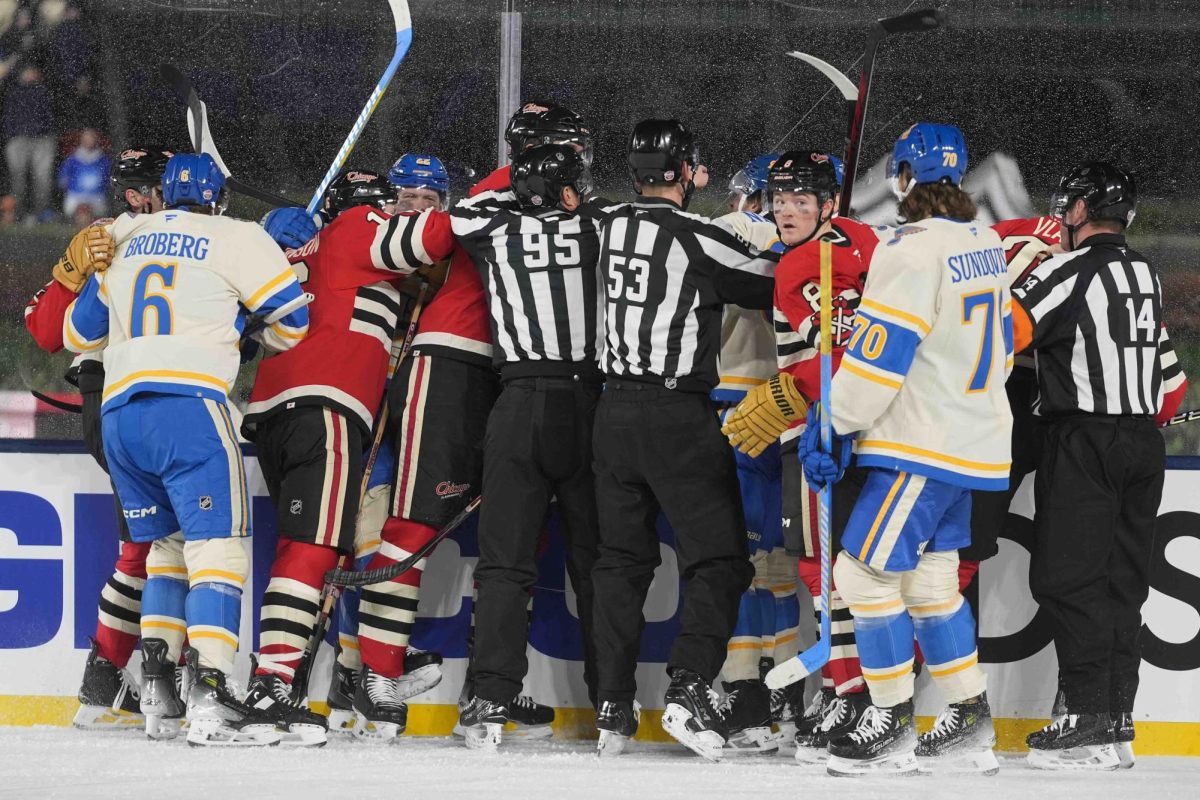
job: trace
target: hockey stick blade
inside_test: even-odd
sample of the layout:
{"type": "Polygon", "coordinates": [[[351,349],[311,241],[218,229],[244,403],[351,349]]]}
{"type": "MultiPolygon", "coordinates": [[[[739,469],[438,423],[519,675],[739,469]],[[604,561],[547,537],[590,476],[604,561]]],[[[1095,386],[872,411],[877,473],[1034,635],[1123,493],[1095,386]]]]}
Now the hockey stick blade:
{"type": "Polygon", "coordinates": [[[856,102],[858,90],[856,85],[846,75],[824,60],[800,51],[790,51],[787,55],[810,64],[817,69],[831,81],[847,102],[856,102]]]}
{"type": "Polygon", "coordinates": [[[78,414],[82,414],[83,410],[83,405],[57,399],[35,390],[29,389],[30,394],[36,399],[55,408],[72,413],[78,414]]]}
{"type": "Polygon", "coordinates": [[[819,672],[830,659],[830,642],[826,639],[819,641],[811,648],[784,662],[773,667],[766,675],[765,682],[769,690],[781,689],[819,672]]]}
{"type": "Polygon", "coordinates": [[[934,29],[942,26],[946,23],[947,15],[943,9],[921,9],[892,17],[879,19],[874,23],[887,35],[906,33],[916,33],[934,29]]]}
{"type": "Polygon", "coordinates": [[[326,573],[325,582],[340,587],[364,586],[389,581],[411,569],[420,561],[429,556],[443,540],[457,529],[480,505],[483,496],[476,496],[466,507],[440,530],[427,543],[406,559],[391,565],[370,570],[361,570],[333,569],[326,573]]]}

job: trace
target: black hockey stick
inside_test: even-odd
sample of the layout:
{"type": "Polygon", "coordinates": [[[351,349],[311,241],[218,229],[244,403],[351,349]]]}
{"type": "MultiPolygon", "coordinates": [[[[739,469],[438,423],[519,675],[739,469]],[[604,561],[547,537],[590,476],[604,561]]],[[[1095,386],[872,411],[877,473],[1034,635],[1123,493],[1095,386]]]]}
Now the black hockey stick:
{"type": "Polygon", "coordinates": [[[928,31],[942,26],[947,18],[945,12],[939,9],[923,9],[876,21],[872,25],[863,59],[863,64],[858,87],[858,94],[848,127],[844,160],[843,186],[838,212],[842,216],[849,216],[854,181],[856,177],[864,127],[867,112],[876,51],[880,42],[888,35],[928,31]]]}
{"type": "Polygon", "coordinates": [[[1181,412],[1169,419],[1162,427],[1167,427],[1200,420],[1200,409],[1192,409],[1192,410],[1181,412]]]}
{"type": "Polygon", "coordinates": [[[191,82],[178,68],[171,64],[165,63],[160,66],[160,72],[169,85],[170,83],[178,98],[187,105],[188,125],[194,152],[210,154],[226,177],[226,184],[231,191],[258,200],[274,207],[299,207],[299,203],[291,201],[279,195],[245,183],[232,176],[215,145],[208,126],[206,105],[200,99],[191,82]]]}
{"type": "Polygon", "coordinates": [[[82,404],[78,404],[56,399],[40,392],[36,390],[30,389],[30,394],[38,400],[48,405],[71,413],[82,414],[83,410],[82,404]]]}

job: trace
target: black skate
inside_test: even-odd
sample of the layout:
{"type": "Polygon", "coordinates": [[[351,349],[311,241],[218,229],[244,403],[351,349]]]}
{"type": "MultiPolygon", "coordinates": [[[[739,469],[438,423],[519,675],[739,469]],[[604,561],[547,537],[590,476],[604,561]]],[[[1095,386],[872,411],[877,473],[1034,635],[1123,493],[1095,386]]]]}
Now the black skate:
{"type": "Polygon", "coordinates": [[[599,731],[597,754],[601,757],[609,757],[619,755],[623,752],[629,739],[634,736],[639,726],[641,706],[635,701],[602,701],[596,719],[596,726],[599,731]]]}
{"type": "Polygon", "coordinates": [[[402,702],[426,692],[438,685],[442,678],[442,655],[436,652],[419,650],[409,647],[404,656],[404,674],[398,679],[397,694],[402,702]]]}
{"type": "Polygon", "coordinates": [[[553,735],[552,724],[555,719],[555,711],[553,707],[537,703],[529,695],[518,695],[506,706],[509,724],[505,729],[506,735],[511,738],[524,739],[546,738],[553,735]]]}
{"type": "Polygon", "coordinates": [[[1115,749],[1122,769],[1128,769],[1133,767],[1135,763],[1135,757],[1132,745],[1135,738],[1135,728],[1131,712],[1117,712],[1112,715],[1115,745],[1115,749]]]}
{"type": "Polygon", "coordinates": [[[99,655],[97,642],[93,639],[78,695],[80,706],[73,719],[73,726],[87,730],[140,730],[144,728],[144,717],[140,709],[140,691],[136,681],[121,668],[99,655]]]}
{"type": "Polygon", "coordinates": [[[900,775],[916,775],[919,768],[915,753],[917,740],[913,710],[913,702],[909,700],[890,708],[883,708],[872,705],[867,707],[854,730],[838,738],[831,738],[829,746],[828,774],[839,777],[847,777],[871,774],[900,775]]]}
{"type": "Polygon", "coordinates": [[[728,737],[724,747],[726,754],[732,755],[747,754],[773,754],[778,753],[781,736],[772,730],[771,707],[771,693],[760,680],[740,680],[722,684],[727,694],[720,708],[728,731],[728,737]]]}
{"type": "Polygon", "coordinates": [[[251,679],[244,703],[273,719],[276,727],[282,736],[280,744],[286,746],[323,746],[326,742],[327,720],[292,700],[291,691],[292,687],[276,675],[254,675],[251,679]]]}
{"type": "Polygon", "coordinates": [[[1111,770],[1121,766],[1114,740],[1114,730],[1109,714],[1068,714],[1055,718],[1048,726],[1029,734],[1026,741],[1030,749],[1027,760],[1031,767],[1050,770],[1111,770]]]}
{"type": "Polygon", "coordinates": [[[773,728],[780,736],[782,745],[793,740],[797,729],[797,723],[804,712],[803,699],[805,683],[803,679],[787,686],[770,692],[770,700],[771,720],[773,728]]]}
{"type": "Polygon", "coordinates": [[[399,697],[397,690],[398,678],[389,678],[373,671],[364,664],[359,677],[359,683],[354,696],[353,707],[357,721],[355,736],[360,739],[378,741],[393,741],[406,730],[408,707],[399,697]]]}
{"type": "MultiPolygon", "coordinates": [[[[862,717],[871,706],[870,696],[866,691],[850,693],[840,696],[834,694],[824,707],[822,716],[816,728],[803,738],[797,733],[795,760],[802,764],[825,764],[829,757],[829,743],[848,734],[856,729],[862,717]]],[[[822,696],[827,691],[833,694],[833,690],[822,689],[822,696]]]]}
{"type": "Polygon", "coordinates": [[[675,668],[670,685],[665,695],[665,708],[662,718],[662,726],[667,733],[697,754],[710,761],[718,761],[722,758],[727,737],[727,726],[717,706],[718,695],[696,672],[682,668],[675,668]]]}
{"type": "Polygon", "coordinates": [[[198,655],[190,650],[187,660],[193,679],[188,696],[187,716],[188,726],[186,741],[191,746],[233,747],[278,745],[282,737],[271,715],[240,702],[228,686],[225,674],[217,669],[198,666],[198,655]]]}
{"type": "Polygon", "coordinates": [[[951,704],[939,714],[932,729],[919,737],[916,752],[922,771],[937,772],[963,772],[993,775],[998,772],[999,766],[993,751],[996,740],[990,709],[985,695],[981,695],[976,702],[951,704]]]}
{"type": "Polygon", "coordinates": [[[327,700],[330,711],[328,722],[329,733],[353,735],[357,726],[357,718],[353,709],[353,700],[359,684],[360,671],[344,665],[336,661],[327,700]]]}
{"type": "Polygon", "coordinates": [[[491,701],[475,696],[461,709],[459,721],[455,731],[461,731],[467,748],[493,751],[497,749],[501,741],[502,732],[509,717],[509,710],[504,704],[491,701]]]}
{"type": "Polygon", "coordinates": [[[140,708],[145,720],[145,730],[148,738],[160,740],[174,739],[182,726],[185,707],[182,697],[180,669],[168,659],[168,646],[166,641],[160,638],[142,639],[142,681],[140,696],[140,708]]]}

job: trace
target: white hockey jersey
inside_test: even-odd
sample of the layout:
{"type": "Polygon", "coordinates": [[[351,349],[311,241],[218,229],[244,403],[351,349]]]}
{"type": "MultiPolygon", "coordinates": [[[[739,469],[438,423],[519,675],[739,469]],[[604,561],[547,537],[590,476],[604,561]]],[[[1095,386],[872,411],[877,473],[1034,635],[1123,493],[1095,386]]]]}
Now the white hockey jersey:
{"type": "MultiPolygon", "coordinates": [[[[719,385],[710,394],[715,402],[738,403],[750,389],[764,382],[777,372],[775,336],[770,315],[766,312],[745,309],[728,304],[723,311],[721,331],[721,346],[718,365],[719,385]]],[[[752,212],[737,211],[714,220],[758,250],[783,251],[775,224],[752,212]]]]}
{"type": "MultiPolygon", "coordinates": [[[[104,348],[105,381],[102,410],[109,411],[142,392],[204,397],[226,403],[240,364],[238,345],[248,312],[262,317],[300,300],[303,291],[282,251],[260,226],[254,223],[169,209],[158,213],[117,218],[111,230],[117,245],[115,259],[105,272],[94,274],[68,310],[64,322],[64,344],[75,353],[104,348]]],[[[302,305],[262,331],[262,342],[273,351],[287,350],[305,337],[308,325],[308,312],[302,305]]]]}
{"type": "Polygon", "coordinates": [[[1005,255],[998,235],[985,225],[933,218],[898,228],[893,237],[874,251],[853,333],[833,383],[830,403],[834,428],[839,433],[859,432],[855,446],[858,465],[906,471],[967,488],[1002,490],[1007,487],[1011,456],[1011,413],[1004,385],[1012,366],[1012,312],[1005,255]]]}

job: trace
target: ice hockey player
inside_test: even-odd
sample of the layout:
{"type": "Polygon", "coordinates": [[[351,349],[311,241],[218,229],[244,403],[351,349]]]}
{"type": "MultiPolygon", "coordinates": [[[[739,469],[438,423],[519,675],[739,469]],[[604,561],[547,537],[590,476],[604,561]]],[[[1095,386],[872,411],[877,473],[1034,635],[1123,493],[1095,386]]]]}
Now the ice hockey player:
{"type": "MultiPolygon", "coordinates": [[[[801,150],[779,156],[768,175],[767,194],[785,251],[775,275],[775,340],[778,372],[762,387],[756,388],[726,421],[725,430],[739,448],[752,454],[764,451],[778,438],[781,442],[784,534],[787,553],[799,558],[799,576],[820,609],[820,554],[815,495],[805,483],[797,451],[808,404],[819,396],[819,243],[823,238],[831,243],[834,273],[832,326],[835,370],[852,330],[868,265],[878,239],[870,226],[834,214],[838,188],[834,159],[820,152],[801,150]]],[[[832,598],[832,622],[835,641],[830,660],[822,672],[822,686],[795,724],[796,760],[806,764],[827,759],[829,738],[852,730],[870,703],[859,663],[850,613],[835,586],[832,598]]],[[[833,549],[838,551],[840,534],[859,493],[860,483],[850,479],[840,482],[834,489],[833,549]]]]}
{"type": "MultiPolygon", "coordinates": [[[[287,258],[311,295],[309,335],[302,344],[261,362],[243,422],[243,433],[258,444],[260,463],[278,515],[279,540],[270,580],[263,599],[259,660],[245,702],[273,716],[290,735],[284,743],[320,744],[325,742],[325,719],[302,707],[304,687],[290,686],[317,615],[325,572],[334,567],[340,555],[353,552],[363,465],[362,460],[386,379],[388,359],[401,308],[397,285],[413,271],[396,264],[382,233],[395,205],[397,191],[380,173],[349,168],[330,184],[321,207],[326,226],[300,249],[288,251],[287,258]]],[[[379,728],[404,727],[400,709],[360,702],[358,709],[365,723],[379,728]]]]}
{"type": "MultiPolygon", "coordinates": [[[[126,674],[126,667],[138,641],[142,589],[146,578],[145,563],[151,543],[132,541],[114,488],[120,551],[113,573],[101,590],[96,630],[78,695],[80,706],[72,723],[79,728],[117,730],[143,727],[136,677],[126,674]]],[[[111,261],[115,247],[110,234],[114,220],[100,220],[78,232],[53,271],[54,279],[35,295],[25,310],[25,324],[41,348],[53,354],[63,348],[63,323],[66,312],[92,271],[103,271],[111,261]]],[[[171,152],[159,146],[127,147],[117,158],[111,179],[116,203],[125,207],[122,218],[162,210],[161,176],[171,152]]],[[[84,441],[89,453],[107,473],[101,430],[101,394],[105,380],[100,350],[78,355],[66,377],[81,390],[84,441]]]]}
{"type": "MultiPolygon", "coordinates": [[[[566,108],[545,100],[532,100],[522,104],[520,108],[510,119],[504,134],[512,158],[524,150],[541,144],[568,144],[579,152],[588,170],[589,181],[593,152],[592,132],[579,114],[566,108]]],[[[495,170],[474,186],[469,193],[473,196],[484,191],[502,191],[510,187],[511,165],[506,165],[495,170]]]]}
{"type": "Polygon", "coordinates": [[[162,185],[165,211],[118,220],[112,229],[118,252],[109,269],[92,277],[66,315],[63,334],[68,347],[81,353],[105,344],[106,375],[102,410],[105,451],[134,541],[151,541],[141,620],[143,658],[141,703],[149,734],[156,735],[167,719],[179,719],[184,711],[176,686],[175,667],[186,635],[191,645],[187,665],[192,678],[187,698],[188,742],[197,745],[273,744],[280,740],[272,719],[238,701],[227,686],[238,644],[242,588],[249,571],[244,538],[250,535],[249,502],[243,462],[227,403],[239,364],[237,346],[248,312],[262,319],[264,327],[255,334],[268,349],[286,351],[305,336],[309,322],[300,285],[277,246],[258,226],[221,217],[225,202],[224,177],[209,155],[176,155],[167,163],[162,185]]]}
{"type": "Polygon", "coordinates": [[[1130,175],[1107,162],[1087,162],[1073,168],[1061,179],[1050,213],[1062,223],[1064,253],[1039,264],[1013,293],[1017,348],[1033,347],[1038,363],[1039,414],[1045,419],[1045,438],[1035,483],[1035,546],[1031,555],[1030,584],[1035,598],[1052,620],[1065,707],[1048,726],[1027,736],[1030,765],[1047,769],[1109,769],[1133,766],[1133,708],[1139,682],[1141,610],[1149,591],[1148,577],[1165,468],[1165,444],[1154,423],[1164,400],[1164,353],[1163,299],[1157,272],[1146,258],[1129,247],[1124,236],[1136,212],[1136,188],[1130,175]]]}
{"type": "MultiPolygon", "coordinates": [[[[780,458],[778,445],[772,445],[756,457],[735,452],[750,552],[755,574],[751,587],[743,594],[739,614],[721,671],[725,695],[722,704],[729,737],[725,747],[730,753],[775,751],[785,737],[772,726],[793,726],[795,713],[802,706],[803,684],[796,684],[787,691],[770,692],[760,678],[776,661],[792,658],[798,651],[799,608],[797,604],[795,560],[784,553],[781,521],[780,458]]],[[[710,396],[720,408],[730,409],[742,400],[748,391],[775,374],[775,342],[771,319],[765,312],[728,306],[722,317],[718,384],[710,396]]],[[[763,208],[768,168],[779,154],[765,154],[754,158],[732,178],[730,206],[742,206],[718,219],[758,250],[783,250],[774,222],[758,213],[763,208]]]]}
{"type": "Polygon", "coordinates": [[[1003,248],[995,231],[972,223],[976,206],[958,186],[968,162],[961,131],[950,125],[918,123],[903,133],[894,145],[890,173],[905,223],[874,254],[853,330],[828,400],[836,440],[832,454],[821,450],[817,410],[811,413],[800,447],[807,479],[816,488],[842,477],[856,435],[857,463],[869,473],[842,535],[842,551],[834,567],[836,585],[850,608],[872,702],[853,731],[830,742],[829,773],[836,775],[917,772],[919,755],[933,768],[996,773],[995,738],[985,692],[987,679],[977,661],[974,619],[957,586],[958,550],[970,541],[971,489],[1004,490],[1010,465],[1011,416],[1002,383],[1012,365],[1011,306],[1003,248]],[[917,739],[912,706],[914,630],[933,678],[948,703],[930,731],[917,739]]]}
{"type": "Polygon", "coordinates": [[[738,614],[740,599],[752,581],[745,522],[734,457],[712,412],[708,395],[716,385],[721,311],[726,302],[764,311],[770,306],[776,255],[757,251],[720,226],[686,211],[700,155],[692,132],[677,120],[649,119],[636,124],[626,153],[630,172],[640,196],[637,202],[606,207],[600,264],[606,284],[605,355],[606,388],[597,407],[593,445],[597,501],[600,517],[600,555],[593,572],[600,718],[632,719],[643,604],[660,555],[654,520],[662,510],[674,529],[681,576],[684,580],[682,623],[666,667],[672,681],[665,695],[664,730],[707,760],[722,758],[728,730],[710,684],[719,673],[738,614]]]}

